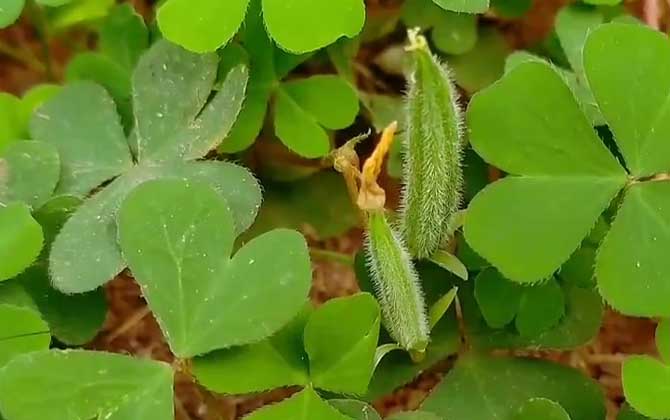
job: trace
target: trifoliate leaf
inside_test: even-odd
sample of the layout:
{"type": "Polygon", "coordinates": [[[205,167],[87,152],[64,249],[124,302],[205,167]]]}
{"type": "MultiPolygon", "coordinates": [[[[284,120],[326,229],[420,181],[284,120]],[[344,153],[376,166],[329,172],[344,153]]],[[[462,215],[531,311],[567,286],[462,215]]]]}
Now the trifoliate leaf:
{"type": "Polygon", "coordinates": [[[527,62],[519,65],[501,80],[473,98],[468,111],[472,147],[488,162],[509,173],[519,175],[505,178],[485,188],[472,200],[466,219],[465,236],[471,246],[511,280],[526,283],[535,282],[548,277],[577,249],[600,215],[627,181],[626,173],[602,143],[581,111],[572,93],[557,73],[547,64],[527,62]]]}
{"type": "Polygon", "coordinates": [[[196,55],[166,41],[159,41],[141,58],[133,76],[133,102],[136,118],[137,142],[134,146],[138,162],[159,162],[178,159],[190,160],[200,158],[220,143],[229,132],[241,108],[247,83],[248,73],[245,67],[237,67],[231,70],[216,95],[208,102],[216,76],[218,63],[216,54],[196,55]]]}
{"type": "Polygon", "coordinates": [[[562,407],[557,403],[545,398],[532,398],[525,403],[514,419],[515,420],[536,420],[540,419],[553,420],[570,420],[570,417],[562,407]]]}
{"type": "Polygon", "coordinates": [[[52,98],[59,93],[63,86],[52,84],[39,84],[32,87],[27,91],[24,94],[21,99],[20,109],[21,111],[21,124],[23,135],[28,136],[28,131],[29,125],[33,112],[45,102],[52,98]]]}
{"type": "Polygon", "coordinates": [[[38,208],[50,198],[54,191],[59,180],[60,170],[60,160],[56,147],[47,143],[35,141],[20,141],[9,146],[0,160],[0,202],[21,201],[34,208],[38,208]]]}
{"type": "Polygon", "coordinates": [[[324,129],[338,129],[345,128],[353,122],[358,112],[358,99],[355,91],[346,81],[336,76],[326,75],[319,75],[303,79],[283,83],[277,93],[275,108],[275,130],[277,135],[287,147],[304,157],[310,158],[321,157],[330,152],[330,143],[328,135],[324,129]]]}
{"type": "Polygon", "coordinates": [[[530,337],[524,337],[510,329],[491,329],[484,319],[473,296],[473,292],[466,286],[459,289],[459,296],[464,315],[467,334],[474,348],[480,349],[495,349],[538,348],[564,350],[577,348],[585,344],[598,334],[602,323],[603,311],[602,299],[596,290],[590,289],[584,289],[570,285],[564,286],[565,302],[565,314],[558,325],[536,336],[530,337]]]}
{"type": "Polygon", "coordinates": [[[231,394],[244,394],[268,390],[281,387],[305,385],[309,384],[309,369],[307,356],[304,351],[303,338],[304,328],[311,310],[311,306],[307,306],[303,311],[276,334],[267,339],[255,344],[223,350],[219,350],[193,360],[193,372],[199,383],[209,389],[218,393],[231,394]]]}
{"type": "Polygon", "coordinates": [[[48,325],[42,319],[37,311],[28,308],[4,304],[0,304],[0,318],[3,322],[0,325],[0,367],[4,366],[15,357],[21,354],[36,351],[49,349],[51,339],[48,325]]]}
{"type": "Polygon", "coordinates": [[[173,372],[170,366],[164,363],[108,353],[73,350],[60,351],[43,351],[20,356],[14,359],[0,371],[0,409],[7,418],[18,420],[74,420],[96,418],[163,420],[173,419],[173,372]]]}
{"type": "Polygon", "coordinates": [[[665,363],[670,364],[670,319],[665,319],[661,320],[657,326],[655,337],[656,346],[659,354],[661,358],[665,363]]]}
{"type": "Polygon", "coordinates": [[[346,416],[323,400],[318,395],[312,388],[307,388],[280,403],[265,406],[245,417],[244,420],[313,420],[317,419],[322,420],[351,420],[351,417],[346,416]]]}
{"type": "Polygon", "coordinates": [[[218,349],[260,341],[275,333],[298,313],[305,303],[311,283],[311,268],[306,242],[299,233],[287,230],[276,230],[263,235],[246,244],[231,258],[235,235],[233,215],[224,199],[206,184],[175,180],[156,180],[142,184],[130,193],[118,214],[119,242],[130,267],[160,325],[173,352],[183,358],[196,356],[218,349]]]}
{"type": "Polygon", "coordinates": [[[530,337],[537,336],[557,325],[565,312],[565,297],[563,291],[555,279],[551,278],[543,283],[525,289],[520,301],[518,313],[515,322],[516,327],[520,334],[525,337],[530,337]]]}
{"type": "Polygon", "coordinates": [[[489,268],[482,271],[475,280],[475,285],[474,294],[482,314],[488,325],[493,328],[501,328],[510,323],[515,317],[518,312],[524,289],[520,286],[504,278],[498,271],[493,268],[489,268]]]}
{"type": "Polygon", "coordinates": [[[132,162],[123,130],[116,112],[115,104],[107,92],[101,86],[88,82],[78,82],[69,85],[39,108],[34,115],[30,125],[31,138],[49,143],[57,147],[61,160],[62,173],[57,193],[64,194],[84,195],[102,183],[120,174],[132,166],[132,162]],[[71,121],[76,117],[76,122],[71,121]]]}
{"type": "Polygon", "coordinates": [[[7,205],[0,203],[0,281],[9,279],[19,274],[32,264],[39,255],[43,245],[43,233],[41,227],[31,216],[30,209],[25,203],[14,202],[7,205]]]}
{"type": "Polygon", "coordinates": [[[635,410],[644,415],[656,419],[661,419],[670,418],[670,403],[668,387],[668,383],[670,383],[670,367],[655,359],[648,356],[631,356],[623,363],[622,374],[623,390],[627,401],[635,410]]]}
{"type": "Polygon", "coordinates": [[[670,143],[666,140],[670,134],[670,78],[666,77],[670,69],[670,44],[664,34],[646,26],[612,23],[600,27],[592,32],[584,47],[584,65],[588,82],[614,136],[628,168],[632,174],[638,177],[649,176],[670,170],[670,143]]]}
{"type": "Polygon", "coordinates": [[[67,222],[54,242],[50,260],[50,271],[53,284],[58,289],[67,293],[78,293],[93,290],[111,279],[125,267],[125,263],[118,249],[115,223],[116,215],[121,204],[129,192],[138,185],[146,181],[159,178],[174,178],[207,183],[224,197],[233,212],[237,234],[247,229],[254,219],[261,200],[261,194],[257,182],[247,170],[233,164],[222,162],[174,162],[169,164],[134,168],[113,182],[84,203],[67,222]]]}
{"type": "Polygon", "coordinates": [[[0,28],[4,28],[14,23],[20,16],[25,4],[25,0],[5,0],[1,6],[0,4],[0,28]]]}
{"type": "Polygon", "coordinates": [[[318,388],[343,394],[362,394],[366,392],[374,369],[374,359],[379,333],[381,315],[379,305],[372,295],[363,293],[355,296],[330,300],[312,314],[305,328],[305,347],[310,363],[310,376],[314,385],[318,388]]]}
{"type": "Polygon", "coordinates": [[[371,406],[361,401],[356,400],[334,399],[327,402],[339,411],[354,420],[381,420],[381,418],[375,409],[371,406]]]}
{"type": "Polygon", "coordinates": [[[626,314],[644,316],[670,316],[668,301],[670,297],[670,260],[665,257],[665,251],[670,244],[670,232],[668,228],[670,221],[670,181],[633,184],[627,191],[610,231],[601,245],[596,261],[596,275],[600,292],[607,301],[618,310],[626,314]]]}
{"type": "Polygon", "coordinates": [[[0,289],[0,302],[4,302],[34,308],[39,311],[43,319],[47,322],[53,336],[63,343],[70,345],[82,345],[93,339],[102,327],[106,317],[107,307],[104,290],[100,289],[85,294],[67,295],[59,292],[50,285],[48,274],[46,267],[36,266],[30,268],[13,280],[13,287],[18,287],[23,289],[30,299],[30,304],[13,303],[11,296],[3,295],[4,290],[0,289]]]}
{"type": "Polygon", "coordinates": [[[470,354],[460,358],[455,366],[429,396],[422,406],[422,410],[437,414],[447,419],[465,418],[472,420],[512,419],[530,398],[547,398],[560,404],[573,420],[605,420],[605,409],[602,392],[596,383],[576,370],[557,364],[541,360],[495,357],[470,354]]]}
{"type": "Polygon", "coordinates": [[[483,13],[487,11],[489,6],[489,0],[433,0],[437,5],[447,10],[464,13],[483,13]]]}

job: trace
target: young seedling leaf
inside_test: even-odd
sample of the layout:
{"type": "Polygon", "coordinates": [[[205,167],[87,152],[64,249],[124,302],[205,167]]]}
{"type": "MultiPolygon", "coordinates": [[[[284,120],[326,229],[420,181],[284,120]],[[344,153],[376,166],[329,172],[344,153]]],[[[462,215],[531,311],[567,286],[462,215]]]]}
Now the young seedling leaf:
{"type": "Polygon", "coordinates": [[[436,302],[429,308],[429,325],[432,330],[439,322],[445,315],[453,303],[457,296],[458,289],[459,288],[455,286],[448,292],[444,295],[436,302]]]}
{"type": "Polygon", "coordinates": [[[3,321],[0,325],[0,367],[4,366],[15,357],[21,354],[48,349],[50,344],[51,338],[48,326],[37,311],[28,308],[4,304],[0,304],[0,317],[3,321]]]}
{"type": "Polygon", "coordinates": [[[625,159],[626,166],[632,174],[638,177],[651,176],[660,172],[667,172],[670,168],[670,142],[666,141],[670,133],[670,99],[670,78],[666,77],[670,69],[670,44],[664,34],[646,26],[612,23],[600,27],[592,32],[584,47],[584,66],[589,85],[625,159]]]}
{"type": "Polygon", "coordinates": [[[160,420],[173,419],[173,372],[170,366],[164,363],[108,353],[73,350],[60,351],[41,351],[16,357],[0,371],[0,409],[7,418],[18,420],[73,420],[99,418],[160,420]]]}
{"type": "Polygon", "coordinates": [[[241,108],[249,75],[245,67],[237,67],[231,70],[216,95],[207,103],[216,77],[218,60],[216,54],[194,54],[166,41],[159,41],[141,58],[133,76],[133,101],[136,119],[136,143],[133,148],[139,162],[160,162],[178,159],[191,160],[201,158],[223,140],[231,128],[241,108]]]}
{"type": "Polygon", "coordinates": [[[661,358],[666,364],[670,364],[670,319],[662,319],[657,326],[655,337],[656,345],[659,354],[661,358]]]}
{"type": "Polygon", "coordinates": [[[343,414],[335,408],[319,397],[319,396],[313,389],[308,387],[288,399],[276,404],[266,406],[245,417],[244,420],[312,420],[316,419],[323,420],[351,420],[351,418],[343,414]]]}
{"type": "Polygon", "coordinates": [[[557,325],[565,313],[565,298],[564,293],[557,281],[553,277],[543,283],[527,287],[524,291],[519,303],[519,307],[515,322],[516,327],[520,334],[525,337],[530,337],[537,336],[557,325]]]}
{"type": "Polygon", "coordinates": [[[44,239],[42,229],[38,223],[31,217],[30,209],[25,203],[14,202],[6,205],[0,203],[0,282],[9,279],[19,274],[32,264],[39,255],[42,248],[44,239]]]}
{"type": "Polygon", "coordinates": [[[532,398],[525,403],[515,418],[513,419],[518,420],[536,420],[540,419],[553,420],[571,420],[567,412],[557,403],[545,398],[532,398]]]}
{"type": "Polygon", "coordinates": [[[283,83],[276,94],[275,112],[274,121],[276,134],[285,145],[303,157],[312,158],[325,156],[330,150],[330,141],[327,133],[324,129],[343,129],[352,123],[359,110],[357,95],[351,86],[342,78],[330,75],[318,75],[303,79],[283,83]]]}
{"type": "Polygon", "coordinates": [[[447,419],[466,418],[470,420],[512,419],[530,398],[547,398],[560,404],[573,420],[605,420],[605,409],[602,392],[596,383],[576,370],[546,361],[517,358],[492,357],[470,354],[460,358],[455,366],[421,406],[422,410],[437,414],[447,419]]]}
{"type": "Polygon", "coordinates": [[[667,301],[670,296],[670,260],[665,257],[665,250],[670,244],[670,232],[668,228],[670,221],[670,181],[639,183],[628,188],[620,208],[609,232],[601,246],[596,261],[596,275],[600,292],[605,299],[618,310],[628,314],[642,316],[670,316],[670,308],[667,301]]]}
{"type": "Polygon", "coordinates": [[[381,420],[381,418],[375,409],[371,406],[362,401],[354,400],[334,399],[327,402],[339,411],[354,420],[381,420]]]}
{"type": "Polygon", "coordinates": [[[100,86],[90,82],[83,81],[67,85],[55,96],[40,107],[33,116],[30,126],[31,138],[53,144],[57,148],[61,159],[61,179],[56,191],[59,194],[85,195],[100,184],[121,174],[132,166],[132,160],[114,102],[107,92],[100,86]]]}
{"type": "Polygon", "coordinates": [[[233,213],[235,221],[235,230],[237,234],[247,229],[253,221],[261,201],[261,194],[257,182],[247,170],[234,164],[223,162],[173,162],[156,166],[141,166],[133,169],[117,179],[82,205],[66,223],[54,242],[49,265],[52,282],[57,289],[67,293],[80,293],[96,289],[122,271],[126,264],[118,249],[115,222],[119,207],[130,191],[145,181],[166,177],[207,183],[225,198],[233,213]]]}
{"type": "Polygon", "coordinates": [[[218,393],[231,394],[244,394],[288,386],[306,386],[309,382],[309,369],[307,356],[304,351],[303,338],[304,328],[311,310],[311,306],[307,306],[300,314],[285,326],[276,334],[265,340],[255,344],[223,350],[219,350],[193,360],[193,372],[199,383],[209,389],[218,393]]]}
{"type": "Polygon", "coordinates": [[[648,356],[632,356],[623,363],[622,376],[624,394],[627,401],[635,410],[644,415],[656,419],[661,419],[670,418],[670,403],[668,385],[670,382],[670,367],[655,359],[648,356]]]}
{"type": "Polygon", "coordinates": [[[479,193],[471,202],[465,225],[465,237],[470,245],[511,280],[524,283],[536,282],[548,277],[571,255],[591,229],[600,215],[627,181],[625,172],[597,136],[562,78],[547,64],[527,62],[519,65],[493,86],[474,96],[468,111],[468,121],[471,128],[471,141],[474,148],[486,161],[505,171],[515,175],[496,182],[479,193]],[[505,118],[491,117],[504,114],[505,118]],[[518,263],[521,255],[525,262],[518,263]]]}
{"type": "Polygon", "coordinates": [[[0,289],[0,302],[14,304],[39,310],[42,317],[47,323],[53,336],[63,343],[70,345],[82,345],[91,341],[102,327],[106,317],[107,305],[103,288],[83,294],[67,295],[59,292],[50,285],[48,274],[45,266],[35,266],[30,268],[13,280],[11,287],[21,288],[28,298],[28,302],[15,302],[12,296],[0,289]]]}
{"type": "Polygon", "coordinates": [[[265,234],[246,244],[231,258],[235,236],[233,215],[224,199],[206,184],[175,180],[157,180],[143,183],[129,194],[118,214],[119,243],[130,268],[138,282],[174,353],[183,358],[196,356],[218,349],[260,341],[275,333],[298,313],[305,303],[311,283],[311,267],[305,240],[299,233],[287,230],[276,230],[265,234]]]}
{"type": "Polygon", "coordinates": [[[312,314],[305,328],[305,349],[309,357],[310,365],[310,377],[315,387],[326,390],[343,394],[364,394],[367,390],[374,368],[374,359],[379,335],[380,321],[380,306],[371,294],[362,293],[350,297],[333,299],[327,302],[312,314]]]}
{"type": "Polygon", "coordinates": [[[489,7],[489,0],[433,0],[437,5],[447,10],[463,13],[483,13],[487,11],[489,7]]]}
{"type": "Polygon", "coordinates": [[[523,288],[517,284],[505,279],[498,271],[493,268],[487,268],[479,273],[475,280],[474,295],[482,315],[487,324],[492,328],[501,328],[512,322],[519,310],[519,306],[523,295],[523,288]]]}
{"type": "Polygon", "coordinates": [[[50,198],[54,191],[59,180],[60,170],[60,159],[55,146],[47,143],[35,141],[20,141],[9,146],[0,160],[0,202],[22,201],[33,208],[38,208],[50,198]]]}

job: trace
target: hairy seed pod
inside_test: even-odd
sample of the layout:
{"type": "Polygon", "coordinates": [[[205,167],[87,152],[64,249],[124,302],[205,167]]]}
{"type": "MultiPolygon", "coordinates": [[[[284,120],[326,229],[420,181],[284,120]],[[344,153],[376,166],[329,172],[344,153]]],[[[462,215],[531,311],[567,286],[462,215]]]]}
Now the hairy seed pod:
{"type": "Polygon", "coordinates": [[[410,32],[410,44],[408,48],[413,59],[413,70],[409,78],[409,89],[406,100],[406,131],[403,137],[403,174],[404,188],[402,198],[402,230],[410,252],[415,258],[428,258],[448,238],[450,217],[459,209],[463,179],[461,160],[462,156],[461,113],[457,104],[458,94],[451,80],[448,69],[432,55],[422,36],[410,32]]]}
{"type": "Polygon", "coordinates": [[[400,236],[389,223],[383,210],[369,211],[367,238],[366,246],[368,263],[374,288],[381,307],[384,325],[393,339],[403,348],[416,354],[423,353],[429,341],[429,326],[422,289],[416,272],[410,257],[400,236]]]}

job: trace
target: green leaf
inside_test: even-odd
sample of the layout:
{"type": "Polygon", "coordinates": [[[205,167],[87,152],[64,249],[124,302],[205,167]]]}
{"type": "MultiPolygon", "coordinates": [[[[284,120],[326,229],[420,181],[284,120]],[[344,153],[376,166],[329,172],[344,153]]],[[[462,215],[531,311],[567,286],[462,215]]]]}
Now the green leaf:
{"type": "Polygon", "coordinates": [[[434,328],[445,315],[451,306],[454,301],[457,297],[458,287],[456,286],[444,295],[436,302],[429,308],[429,324],[431,328],[434,328]]]}
{"type": "Polygon", "coordinates": [[[533,0],[492,0],[491,4],[497,14],[505,18],[516,18],[520,17],[524,15],[530,10],[533,5],[533,0]]]}
{"type": "Polygon", "coordinates": [[[670,133],[670,79],[666,76],[670,70],[670,45],[666,36],[662,33],[642,25],[619,24],[612,23],[599,27],[589,36],[584,49],[584,65],[589,85],[625,159],[627,167],[634,176],[643,177],[670,170],[670,144],[666,141],[670,133]],[[635,62],[633,67],[628,65],[635,62]]]}
{"type": "Polygon", "coordinates": [[[341,175],[331,171],[321,171],[312,176],[291,183],[265,183],[263,190],[264,194],[263,202],[256,220],[250,230],[243,235],[243,239],[252,238],[270,230],[280,227],[300,230],[308,225],[318,238],[322,240],[333,238],[344,234],[359,223],[358,213],[350,199],[345,184],[341,175]]]}
{"type": "Polygon", "coordinates": [[[19,274],[32,264],[39,255],[43,245],[43,233],[39,224],[32,218],[29,207],[25,204],[17,202],[6,205],[0,203],[0,281],[6,280],[19,274]]]}
{"type": "Polygon", "coordinates": [[[366,392],[374,367],[374,359],[379,333],[381,315],[378,303],[372,295],[365,293],[349,297],[332,299],[316,310],[311,316],[305,328],[305,347],[310,363],[310,376],[314,386],[333,392],[345,394],[362,394],[366,392]]]}
{"type": "Polygon", "coordinates": [[[618,4],[622,2],[622,0],[583,0],[585,4],[600,5],[614,5],[618,4]]]}
{"type": "Polygon", "coordinates": [[[489,0],[433,0],[437,5],[445,9],[457,12],[468,13],[483,13],[487,11],[489,7],[489,0]]]}
{"type": "Polygon", "coordinates": [[[648,356],[631,356],[624,362],[622,370],[622,378],[624,394],[629,404],[637,411],[646,416],[657,419],[661,419],[670,418],[670,389],[667,387],[670,382],[670,366],[664,364],[659,361],[648,356]]]}
{"type": "Polygon", "coordinates": [[[100,51],[112,59],[116,63],[129,71],[133,70],[141,55],[149,47],[149,33],[143,19],[130,4],[119,4],[112,9],[100,28],[99,47],[100,51]]]}
{"type": "Polygon", "coordinates": [[[276,334],[265,340],[255,344],[223,350],[219,350],[193,360],[193,372],[199,383],[209,389],[218,393],[233,394],[243,394],[268,390],[286,386],[306,386],[309,382],[309,368],[306,355],[303,346],[303,338],[304,328],[311,310],[311,306],[307,306],[303,311],[276,334]]]}
{"type": "Polygon", "coordinates": [[[523,405],[520,411],[514,419],[517,420],[535,420],[539,419],[554,420],[570,420],[570,417],[562,407],[557,403],[545,398],[532,398],[523,405]]]}
{"type": "Polygon", "coordinates": [[[474,97],[467,112],[473,148],[489,163],[516,176],[507,177],[485,188],[472,201],[466,218],[465,237],[472,247],[511,280],[524,283],[536,282],[550,276],[578,247],[600,215],[627,181],[626,174],[598,137],[581,111],[574,97],[559,75],[546,64],[528,61],[519,65],[494,85],[474,97]],[[493,117],[504,114],[505,118],[493,117]]]}
{"type": "Polygon", "coordinates": [[[319,75],[283,83],[276,94],[275,113],[275,132],[282,142],[293,151],[304,157],[311,158],[322,157],[330,151],[330,140],[324,128],[335,130],[347,127],[353,122],[358,112],[358,99],[355,91],[345,80],[339,77],[330,75],[319,75]]]}
{"type": "Polygon", "coordinates": [[[16,303],[0,289],[0,302],[4,302],[37,309],[49,326],[53,336],[63,343],[70,345],[83,345],[93,339],[102,327],[106,317],[107,307],[104,290],[100,289],[85,294],[67,295],[59,292],[51,287],[46,267],[36,266],[30,268],[16,278],[12,283],[16,283],[15,287],[22,288],[29,298],[29,304],[22,304],[16,303]]]}
{"type": "Polygon", "coordinates": [[[655,337],[656,346],[659,354],[661,358],[666,364],[670,364],[670,319],[662,319],[657,326],[655,337]]]}
{"type": "Polygon", "coordinates": [[[241,111],[230,132],[225,138],[219,147],[219,151],[223,153],[236,153],[244,150],[252,145],[262,130],[266,115],[271,94],[270,89],[264,86],[257,85],[252,70],[252,74],[249,83],[248,91],[243,104],[241,111]]]}
{"type": "Polygon", "coordinates": [[[488,86],[500,78],[504,71],[504,63],[510,49],[504,37],[496,30],[492,28],[485,28],[480,31],[476,45],[465,53],[450,58],[449,63],[454,75],[454,79],[457,85],[461,86],[464,90],[471,94],[480,90],[488,86]]]}
{"type": "Polygon", "coordinates": [[[343,414],[320,398],[312,388],[305,388],[304,390],[281,402],[272,405],[268,405],[243,418],[246,420],[313,420],[317,419],[322,420],[351,420],[351,418],[343,414]]]}
{"type": "Polygon", "coordinates": [[[633,409],[626,402],[622,408],[618,415],[617,420],[651,420],[651,419],[638,413],[633,409]]]}
{"type": "Polygon", "coordinates": [[[23,134],[23,126],[20,113],[21,101],[13,95],[4,92],[0,92],[0,154],[2,154],[6,147],[20,138],[23,134]]]}
{"type": "Polygon", "coordinates": [[[468,354],[460,358],[455,366],[438,386],[432,392],[422,406],[423,410],[435,413],[447,419],[491,420],[498,419],[512,419],[530,398],[547,398],[560,404],[570,416],[571,420],[605,420],[605,409],[602,392],[596,383],[575,370],[561,365],[541,360],[496,357],[468,354]]]}
{"type": "Polygon", "coordinates": [[[351,38],[355,37],[362,29],[365,21],[365,3],[361,0],[340,0],[336,1],[324,0],[297,0],[290,2],[279,2],[275,0],[263,0],[262,4],[265,23],[269,34],[283,49],[298,54],[317,50],[334,42],[344,36],[351,38]]]}
{"type": "Polygon", "coordinates": [[[4,366],[15,357],[21,354],[36,351],[49,349],[51,339],[48,326],[42,319],[39,313],[31,309],[12,305],[0,304],[0,319],[2,319],[0,326],[0,367],[4,366]]]}
{"type": "Polygon", "coordinates": [[[388,420],[443,420],[442,418],[432,413],[416,411],[410,412],[404,412],[398,413],[388,417],[388,420]]]}
{"type": "Polygon", "coordinates": [[[59,194],[85,195],[100,184],[120,174],[131,167],[132,162],[123,130],[118,118],[114,102],[103,88],[91,82],[78,82],[66,86],[53,98],[40,107],[34,115],[30,125],[31,138],[53,144],[57,148],[61,158],[62,167],[61,178],[57,190],[59,194]]]}
{"type": "Polygon", "coordinates": [[[118,214],[119,242],[131,270],[142,288],[144,296],[159,322],[174,353],[183,358],[196,356],[213,350],[260,341],[276,332],[299,312],[306,300],[311,283],[311,267],[306,243],[302,236],[294,231],[278,230],[267,233],[246,244],[230,259],[236,232],[233,217],[225,200],[207,185],[179,180],[157,180],[143,183],[129,194],[118,214]]]}
{"type": "Polygon", "coordinates": [[[375,409],[371,406],[361,401],[355,400],[336,399],[327,401],[339,411],[354,420],[381,420],[381,418],[375,409]]]}
{"type": "Polygon", "coordinates": [[[207,183],[226,199],[234,215],[237,234],[247,229],[254,219],[261,200],[261,194],[257,182],[247,170],[234,164],[223,162],[174,162],[156,166],[137,167],[117,179],[84,203],[67,222],[54,242],[50,258],[50,271],[52,282],[57,289],[67,293],[79,293],[93,290],[111,279],[124,269],[126,265],[118,249],[115,222],[118,209],[129,192],[138,185],[146,181],[161,178],[174,178],[207,183]]]}
{"type": "Polygon", "coordinates": [[[52,245],[57,235],[60,231],[65,223],[78,207],[82,204],[83,200],[79,197],[64,195],[66,196],[57,196],[52,198],[41,207],[34,211],[34,218],[42,227],[44,235],[44,241],[45,245],[42,251],[41,260],[47,260],[52,245]]]}
{"type": "Polygon", "coordinates": [[[20,16],[25,4],[25,0],[5,0],[0,7],[0,28],[4,28],[9,26],[15,22],[20,16]]]}
{"type": "Polygon", "coordinates": [[[598,334],[601,326],[603,314],[603,306],[602,299],[596,290],[590,289],[584,289],[571,285],[564,285],[564,291],[566,304],[565,315],[557,326],[534,337],[524,337],[510,329],[493,329],[489,327],[481,314],[472,292],[466,287],[462,287],[459,294],[465,320],[467,334],[474,348],[481,349],[514,349],[519,348],[568,350],[576,348],[585,344],[598,334]]]}
{"type": "Polygon", "coordinates": [[[556,31],[561,45],[572,68],[579,77],[584,76],[583,55],[584,45],[590,33],[605,21],[603,14],[596,9],[578,4],[573,4],[562,9],[557,16],[556,25],[556,31]]]}
{"type": "Polygon", "coordinates": [[[55,147],[47,143],[35,141],[20,141],[9,146],[0,160],[0,202],[22,201],[34,208],[38,208],[48,200],[54,191],[59,180],[60,170],[60,161],[58,153],[55,147]]]}
{"type": "Polygon", "coordinates": [[[477,19],[475,15],[469,14],[446,12],[442,12],[437,19],[431,33],[431,38],[436,48],[441,51],[447,54],[463,54],[473,49],[477,43],[478,33],[477,19]]]}
{"type": "Polygon", "coordinates": [[[513,321],[517,313],[523,294],[523,288],[516,284],[504,278],[498,271],[493,268],[487,268],[479,273],[475,280],[474,295],[482,315],[488,325],[493,328],[501,328],[513,321]]]}
{"type": "Polygon", "coordinates": [[[168,364],[108,353],[73,350],[60,351],[43,351],[20,356],[14,359],[0,371],[0,409],[5,416],[14,420],[73,420],[97,418],[131,419],[160,420],[173,419],[173,371],[168,364]]]}
{"type": "Polygon", "coordinates": [[[114,0],[71,0],[67,1],[63,0],[41,0],[45,2],[48,1],[53,4],[58,3],[63,6],[56,9],[48,15],[48,24],[51,29],[58,31],[63,30],[76,25],[98,20],[106,16],[110,8],[115,4],[114,0]]]}
{"type": "Polygon", "coordinates": [[[558,324],[565,312],[565,297],[563,291],[555,279],[551,278],[543,283],[526,288],[521,298],[515,324],[517,329],[522,336],[529,337],[536,336],[550,329],[558,324]]]}
{"type": "Polygon", "coordinates": [[[601,246],[596,261],[596,275],[600,292],[607,301],[619,311],[630,315],[643,316],[670,316],[670,308],[667,304],[670,294],[670,261],[665,257],[664,249],[670,245],[670,181],[633,184],[627,191],[612,227],[601,246]]]}
{"type": "Polygon", "coordinates": [[[51,84],[40,84],[34,86],[24,93],[23,97],[21,99],[20,109],[21,109],[21,125],[24,136],[28,136],[28,130],[30,121],[33,113],[38,108],[45,102],[57,95],[61,90],[63,86],[51,84]]]}
{"type": "Polygon", "coordinates": [[[246,68],[241,66],[231,70],[216,95],[208,101],[216,77],[218,59],[216,54],[197,55],[165,41],[159,41],[141,58],[133,76],[133,101],[136,119],[137,140],[134,148],[139,162],[159,162],[178,159],[188,160],[201,158],[225,138],[232,126],[242,106],[248,75],[246,68]]]}

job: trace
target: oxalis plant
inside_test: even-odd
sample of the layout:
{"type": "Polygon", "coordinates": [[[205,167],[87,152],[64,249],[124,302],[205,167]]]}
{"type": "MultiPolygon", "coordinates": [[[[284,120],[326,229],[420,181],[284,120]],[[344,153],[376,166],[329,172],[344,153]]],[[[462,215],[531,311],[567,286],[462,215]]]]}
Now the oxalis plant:
{"type": "MultiPolygon", "coordinates": [[[[617,420],[669,419],[670,266],[665,254],[670,242],[670,132],[670,47],[667,37],[624,13],[617,0],[591,0],[572,4],[559,11],[554,34],[559,50],[510,53],[499,80],[473,83],[463,76],[462,62],[482,54],[481,39],[502,38],[475,13],[518,17],[531,7],[528,1],[407,0],[388,33],[407,37],[401,48],[405,95],[400,106],[378,107],[385,94],[358,86],[373,70],[352,65],[356,54],[365,54],[365,6],[361,0],[279,2],[271,0],[199,1],[167,0],[157,7],[157,23],[148,26],[131,6],[96,0],[28,2],[25,14],[45,13],[53,31],[97,15],[98,48],[75,55],[62,70],[66,83],[38,85],[19,97],[0,95],[0,418],[6,420],[175,419],[174,377],[179,374],[215,394],[241,396],[283,388],[287,397],[244,415],[249,420],[381,420],[372,404],[434,368],[447,371],[417,410],[392,414],[392,420],[605,420],[604,394],[596,382],[570,366],[518,355],[533,351],[569,351],[587,344],[600,330],[606,305],[627,316],[656,318],[656,356],[631,356],[621,367],[625,398],[617,420]],[[173,356],[169,364],[144,357],[89,350],[108,312],[104,286],[118,275],[133,277],[173,356]],[[259,132],[264,142],[278,140],[299,158],[315,158],[313,168],[335,168],[282,186],[255,178],[259,132]],[[310,298],[313,258],[327,257],[353,266],[360,291],[315,305],[310,298]],[[294,227],[304,228],[304,217],[323,239],[337,236],[357,225],[364,234],[361,250],[352,257],[314,248],[294,227]],[[345,142],[332,133],[356,121],[360,102],[379,135],[364,134],[345,142]],[[400,188],[397,198],[385,175],[395,158],[400,188]],[[339,75],[321,73],[331,64],[339,75]]],[[[0,5],[0,27],[15,21],[25,4],[20,1],[0,5]]]]}

